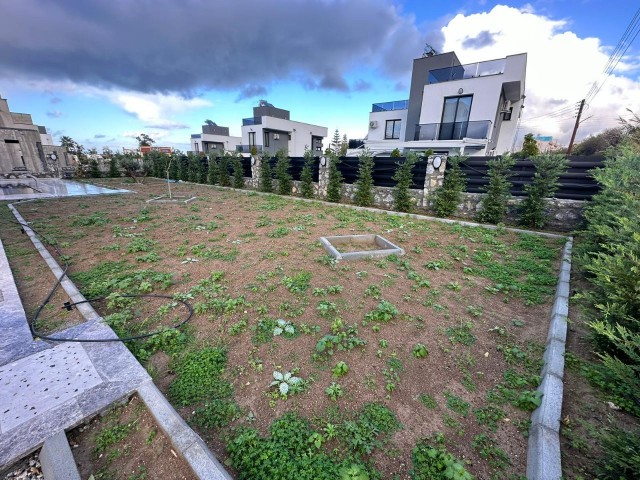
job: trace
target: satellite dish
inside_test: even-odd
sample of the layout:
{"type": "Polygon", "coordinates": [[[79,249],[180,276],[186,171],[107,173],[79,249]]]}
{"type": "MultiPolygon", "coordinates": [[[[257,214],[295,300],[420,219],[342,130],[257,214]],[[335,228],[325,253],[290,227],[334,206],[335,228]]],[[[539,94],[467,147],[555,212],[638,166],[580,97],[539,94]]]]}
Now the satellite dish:
{"type": "Polygon", "coordinates": [[[430,44],[426,43],[424,49],[422,56],[422,58],[429,57],[431,57],[438,54],[437,52],[430,44]]]}

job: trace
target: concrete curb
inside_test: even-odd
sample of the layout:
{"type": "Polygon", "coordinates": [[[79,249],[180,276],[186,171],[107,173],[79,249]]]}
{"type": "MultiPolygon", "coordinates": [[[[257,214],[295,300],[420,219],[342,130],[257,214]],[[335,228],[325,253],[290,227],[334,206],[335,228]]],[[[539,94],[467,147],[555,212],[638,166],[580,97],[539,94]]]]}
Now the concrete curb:
{"type": "Polygon", "coordinates": [[[570,289],[571,254],[573,241],[573,237],[568,237],[563,250],[562,263],[557,284],[551,319],[544,356],[544,364],[541,374],[541,383],[537,390],[542,393],[541,405],[532,413],[529,434],[526,472],[528,480],[558,480],[562,478],[560,443],[560,425],[563,395],[564,356],[566,339],[570,289]]]}
{"type": "Polygon", "coordinates": [[[80,476],[65,433],[62,429],[55,434],[45,440],[39,455],[43,473],[45,480],[80,480],[80,476]]]}
{"type": "MultiPolygon", "coordinates": [[[[232,478],[207,447],[205,442],[192,430],[153,383],[152,381],[146,381],[138,386],[137,391],[151,413],[174,447],[189,465],[198,478],[209,480],[232,480],[232,478]]],[[[24,227],[25,231],[56,277],[60,277],[64,271],[29,227],[24,227]]],[[[48,463],[55,469],[57,460],[56,453],[58,448],[65,448],[60,444],[64,443],[71,454],[64,431],[60,431],[53,437],[46,440],[42,450],[45,455],[52,455],[52,460],[48,463]],[[45,451],[48,440],[51,440],[51,452],[45,451]]],[[[88,322],[100,322],[101,327],[115,336],[114,332],[105,324],[101,322],[102,319],[89,303],[84,303],[76,306],[88,322]]],[[[74,302],[81,302],[86,300],[71,280],[66,276],[60,284],[74,302]]],[[[23,218],[10,203],[9,207],[20,222],[26,224],[23,218]]],[[[57,479],[67,478],[73,480],[77,477],[53,476],[50,478],[57,479]]],[[[127,349],[127,354],[136,362],[131,353],[127,349]]],[[[44,469],[45,461],[41,461],[44,469]]],[[[99,335],[104,339],[104,334],[99,335]]]]}

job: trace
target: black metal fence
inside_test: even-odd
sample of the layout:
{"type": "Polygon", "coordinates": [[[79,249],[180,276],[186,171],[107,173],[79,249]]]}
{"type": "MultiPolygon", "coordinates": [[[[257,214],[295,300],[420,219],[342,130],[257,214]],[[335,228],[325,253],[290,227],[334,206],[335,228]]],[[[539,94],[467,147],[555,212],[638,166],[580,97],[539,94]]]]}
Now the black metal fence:
{"type": "MultiPolygon", "coordinates": [[[[588,200],[599,191],[599,186],[591,175],[590,170],[604,166],[604,156],[568,156],[569,166],[566,172],[560,176],[560,187],[554,197],[561,199],[588,200]]],[[[488,168],[487,161],[495,157],[469,157],[461,163],[461,169],[465,173],[467,182],[467,193],[484,193],[488,180],[488,168]]],[[[531,183],[535,170],[533,162],[527,159],[518,159],[512,170],[514,175],[510,179],[512,183],[511,193],[515,196],[525,196],[524,186],[531,183]]]]}
{"type": "MultiPolygon", "coordinates": [[[[376,156],[374,160],[373,180],[375,186],[386,187],[394,187],[397,183],[392,178],[397,168],[397,164],[406,161],[405,157],[388,157],[376,156]]],[[[337,167],[344,177],[344,183],[351,184],[356,182],[358,173],[359,161],[359,157],[340,157],[340,162],[337,167]]],[[[412,170],[413,176],[413,184],[411,188],[422,189],[424,185],[427,163],[427,159],[420,159],[414,166],[412,170]]]]}

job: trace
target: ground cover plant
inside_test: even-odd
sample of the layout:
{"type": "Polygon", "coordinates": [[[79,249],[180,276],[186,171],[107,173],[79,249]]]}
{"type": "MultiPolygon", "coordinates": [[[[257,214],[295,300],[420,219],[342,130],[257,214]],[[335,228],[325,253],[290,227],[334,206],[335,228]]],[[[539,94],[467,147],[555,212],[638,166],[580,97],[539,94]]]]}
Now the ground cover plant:
{"type": "MultiPolygon", "coordinates": [[[[70,274],[86,295],[102,293],[110,299],[97,306],[117,332],[136,331],[170,325],[179,315],[177,300],[189,301],[196,313],[186,329],[127,344],[187,421],[199,430],[237,478],[449,478],[517,478],[525,473],[527,420],[540,399],[535,395],[562,241],[528,235],[433,223],[337,206],[310,204],[279,196],[249,194],[201,185],[176,185],[175,192],[199,197],[191,205],[147,206],[143,202],[167,188],[162,182],[149,179],[132,194],[87,200],[75,198],[19,205],[20,212],[69,256],[70,274]],[[406,250],[406,256],[338,263],[325,254],[318,240],[319,236],[351,234],[380,233],[406,250]],[[151,306],[124,295],[138,291],[170,295],[151,306]],[[431,461],[432,456],[447,463],[460,477],[451,476],[431,461]],[[152,263],[136,259],[153,252],[158,258],[152,263]],[[74,213],[77,224],[69,227],[66,214],[74,213]]],[[[20,234],[1,215],[3,242],[10,229],[15,252],[20,234]]],[[[21,257],[13,255],[12,262],[27,273],[33,265],[19,264],[21,257]]],[[[122,180],[104,180],[120,187],[122,180]]]]}

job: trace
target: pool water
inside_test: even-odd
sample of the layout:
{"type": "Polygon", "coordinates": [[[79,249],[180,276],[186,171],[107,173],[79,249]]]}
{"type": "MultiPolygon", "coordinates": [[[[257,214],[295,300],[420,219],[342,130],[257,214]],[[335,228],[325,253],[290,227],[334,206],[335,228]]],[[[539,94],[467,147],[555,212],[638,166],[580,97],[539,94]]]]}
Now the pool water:
{"type": "Polygon", "coordinates": [[[57,197],[94,195],[127,193],[130,191],[123,189],[114,189],[87,183],[83,183],[71,180],[57,179],[38,179],[36,184],[31,178],[24,182],[30,186],[3,186],[0,183],[0,200],[14,200],[57,197]]]}

